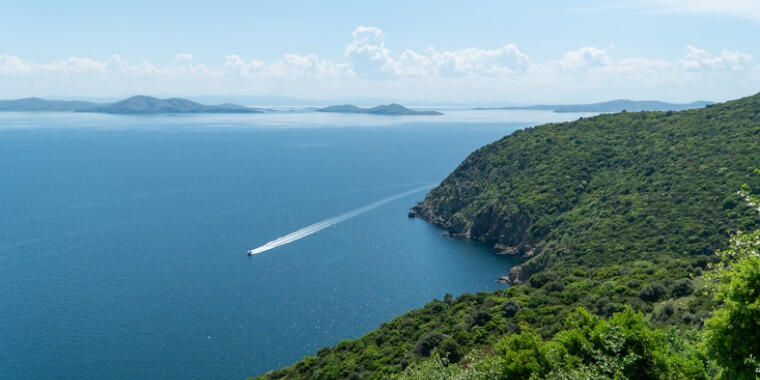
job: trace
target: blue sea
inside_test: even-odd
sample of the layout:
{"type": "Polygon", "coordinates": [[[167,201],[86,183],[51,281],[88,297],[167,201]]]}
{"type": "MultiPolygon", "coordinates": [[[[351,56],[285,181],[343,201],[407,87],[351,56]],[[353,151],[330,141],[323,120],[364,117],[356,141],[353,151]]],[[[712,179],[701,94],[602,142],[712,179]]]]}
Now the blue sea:
{"type": "Polygon", "coordinates": [[[445,116],[398,117],[315,113],[300,111],[250,115],[184,115],[128,116],[63,113],[0,113],[0,379],[54,378],[59,379],[211,378],[238,379],[279,368],[344,339],[357,338],[402,313],[445,295],[504,288],[494,281],[518,261],[494,254],[485,244],[445,237],[444,231],[421,220],[407,218],[408,209],[425,196],[423,188],[438,184],[471,152],[518,129],[545,122],[575,119],[584,115],[543,112],[444,109],[445,116]],[[351,218],[252,257],[245,253],[296,230],[359,209],[351,218]]]}

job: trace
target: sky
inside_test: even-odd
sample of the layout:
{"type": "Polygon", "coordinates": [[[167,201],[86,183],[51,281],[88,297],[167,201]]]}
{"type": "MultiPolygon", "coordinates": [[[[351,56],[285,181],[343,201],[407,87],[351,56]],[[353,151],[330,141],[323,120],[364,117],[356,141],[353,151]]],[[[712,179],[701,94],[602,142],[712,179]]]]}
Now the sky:
{"type": "Polygon", "coordinates": [[[138,94],[161,96],[287,96],[311,99],[373,98],[428,103],[577,103],[623,98],[688,102],[696,100],[722,101],[760,92],[760,0],[496,1],[300,1],[108,1],[65,1],[4,0],[0,6],[0,99],[40,96],[50,98],[114,98],[138,94]]]}

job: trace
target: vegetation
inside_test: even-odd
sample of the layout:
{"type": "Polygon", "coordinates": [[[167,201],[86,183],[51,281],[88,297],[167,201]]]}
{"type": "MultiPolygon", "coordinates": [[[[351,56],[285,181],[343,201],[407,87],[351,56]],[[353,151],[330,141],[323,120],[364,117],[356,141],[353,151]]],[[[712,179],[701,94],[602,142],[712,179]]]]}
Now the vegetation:
{"type": "Polygon", "coordinates": [[[343,341],[289,367],[267,373],[264,378],[604,378],[755,378],[760,356],[760,240],[757,200],[750,195],[760,193],[760,176],[750,175],[760,160],[760,95],[702,109],[677,112],[624,113],[538,127],[516,133],[475,152],[416,208],[417,214],[458,234],[509,247],[528,259],[511,277],[522,284],[498,291],[446,297],[404,314],[359,339],[343,341]]]}
{"type": "Polygon", "coordinates": [[[653,330],[648,327],[643,315],[628,309],[605,320],[579,308],[567,317],[562,331],[549,340],[545,340],[532,329],[526,328],[518,333],[507,335],[493,345],[493,355],[480,351],[466,359],[467,366],[452,365],[445,357],[438,356],[412,365],[398,377],[404,379],[430,379],[432,374],[440,374],[442,378],[520,379],[537,378],[561,378],[592,379],[609,378],[648,379],[652,378],[683,379],[704,379],[713,371],[707,358],[696,348],[693,335],[684,337],[671,330],[653,330]]]}
{"type": "MultiPolygon", "coordinates": [[[[712,278],[716,283],[715,297],[719,305],[713,314],[706,322],[706,343],[709,354],[723,369],[721,376],[728,379],[741,378],[752,378],[760,375],[760,229],[750,233],[738,233],[731,241],[730,248],[718,253],[722,260],[712,278]]],[[[760,212],[760,198],[751,196],[746,186],[740,194],[745,197],[749,205],[760,212]]]]}

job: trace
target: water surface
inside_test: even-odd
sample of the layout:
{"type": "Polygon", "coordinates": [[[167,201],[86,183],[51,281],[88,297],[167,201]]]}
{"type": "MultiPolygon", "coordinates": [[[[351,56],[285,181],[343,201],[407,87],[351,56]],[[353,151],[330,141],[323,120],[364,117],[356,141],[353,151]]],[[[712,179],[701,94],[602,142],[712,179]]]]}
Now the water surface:
{"type": "Polygon", "coordinates": [[[360,336],[397,315],[443,295],[502,288],[494,280],[516,263],[512,259],[495,255],[483,244],[444,237],[441,230],[424,222],[406,217],[407,210],[424,196],[424,191],[399,198],[303,238],[249,258],[244,252],[323,219],[333,217],[423,185],[438,183],[474,149],[536,122],[572,119],[579,115],[527,112],[449,110],[444,117],[391,117],[294,112],[285,114],[241,115],[122,116],[55,113],[0,113],[0,368],[3,378],[117,379],[138,378],[241,378],[284,366],[327,345],[360,336]]]}

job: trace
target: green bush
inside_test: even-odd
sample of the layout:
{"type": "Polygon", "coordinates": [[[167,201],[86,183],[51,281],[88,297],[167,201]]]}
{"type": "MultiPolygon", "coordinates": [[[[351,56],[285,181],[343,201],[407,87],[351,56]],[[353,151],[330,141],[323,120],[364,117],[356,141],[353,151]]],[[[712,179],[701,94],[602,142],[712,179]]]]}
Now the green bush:
{"type": "Polygon", "coordinates": [[[671,285],[670,290],[670,294],[675,298],[687,296],[693,293],[694,289],[693,285],[691,280],[687,278],[683,278],[676,281],[671,285]]]}
{"type": "Polygon", "coordinates": [[[665,288],[662,284],[658,283],[654,283],[646,286],[640,291],[639,296],[642,299],[646,301],[653,302],[657,301],[667,294],[667,292],[665,288]]]}
{"type": "MultiPolygon", "coordinates": [[[[714,296],[719,305],[710,318],[705,321],[706,333],[706,343],[710,357],[716,360],[723,369],[721,376],[726,379],[752,379],[760,376],[760,229],[750,233],[740,233],[733,237],[729,248],[719,253],[722,261],[715,274],[711,278],[714,282],[714,296]]],[[[749,194],[749,189],[745,187],[742,194],[751,206],[760,212],[760,199],[749,194]]]]}
{"type": "Polygon", "coordinates": [[[415,349],[418,355],[423,356],[429,356],[432,350],[437,347],[439,343],[445,339],[445,337],[442,333],[435,331],[431,331],[421,336],[416,345],[415,349]]]}

